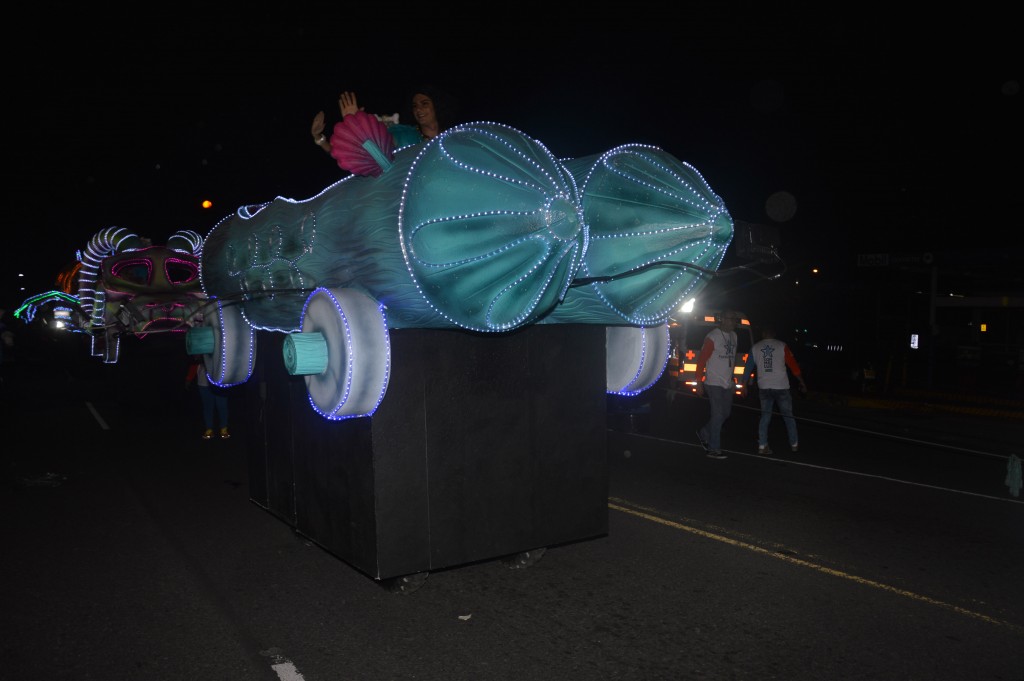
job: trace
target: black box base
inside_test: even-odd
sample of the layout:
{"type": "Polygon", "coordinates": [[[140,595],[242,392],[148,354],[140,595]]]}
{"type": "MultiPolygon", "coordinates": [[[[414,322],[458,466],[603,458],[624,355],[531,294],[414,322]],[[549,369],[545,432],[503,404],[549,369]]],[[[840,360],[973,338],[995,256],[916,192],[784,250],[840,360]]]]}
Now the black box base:
{"type": "Polygon", "coordinates": [[[329,422],[310,405],[304,378],[287,375],[282,356],[284,333],[259,332],[255,372],[245,386],[251,500],[348,564],[378,580],[446,568],[608,534],[606,439],[605,329],[590,325],[533,325],[508,334],[494,335],[452,330],[403,329],[390,331],[392,371],[386,396],[373,416],[329,422]]]}

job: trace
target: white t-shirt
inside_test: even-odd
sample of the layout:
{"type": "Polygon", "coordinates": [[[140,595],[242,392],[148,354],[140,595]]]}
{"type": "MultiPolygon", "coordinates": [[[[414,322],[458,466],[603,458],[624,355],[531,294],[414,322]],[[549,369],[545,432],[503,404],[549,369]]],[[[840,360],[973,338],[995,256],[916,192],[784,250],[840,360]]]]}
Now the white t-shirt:
{"type": "Polygon", "coordinates": [[[733,374],[736,357],[737,345],[737,336],[735,332],[725,332],[718,327],[710,331],[705,338],[701,353],[703,356],[708,349],[708,342],[712,345],[710,355],[706,358],[705,373],[706,377],[704,382],[706,386],[716,386],[726,388],[733,388],[735,384],[733,374]]]}
{"type": "Polygon", "coordinates": [[[747,368],[748,372],[752,366],[759,389],[790,389],[790,383],[787,372],[787,366],[793,371],[795,376],[800,375],[800,370],[791,352],[785,342],[774,338],[766,338],[755,343],[751,349],[747,368]]]}

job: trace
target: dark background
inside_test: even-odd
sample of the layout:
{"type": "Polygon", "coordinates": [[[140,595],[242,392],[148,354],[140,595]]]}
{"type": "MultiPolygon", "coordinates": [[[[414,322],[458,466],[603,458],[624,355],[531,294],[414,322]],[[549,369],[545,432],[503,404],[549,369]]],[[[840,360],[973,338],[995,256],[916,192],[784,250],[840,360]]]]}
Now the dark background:
{"type": "MultiPolygon", "coordinates": [[[[237,207],[282,197],[308,199],[345,174],[312,141],[309,124],[320,109],[334,125],[339,91],[354,90],[368,111],[409,115],[409,91],[429,81],[457,98],[459,121],[490,120],[513,126],[544,143],[558,158],[595,154],[625,143],[655,144],[697,168],[724,200],[737,224],[765,225],[778,236],[783,263],[759,271],[784,274],[772,281],[757,274],[717,279],[704,294],[709,301],[808,327],[825,344],[863,343],[863,328],[878,328],[878,311],[895,305],[902,315],[922,316],[913,297],[930,286],[928,268],[858,268],[858,255],[884,253],[913,258],[929,252],[939,267],[938,289],[969,295],[1003,295],[1024,289],[1013,244],[1022,209],[1022,45],[1008,11],[973,4],[968,11],[907,11],[864,5],[815,10],[709,4],[616,6],[603,11],[575,3],[552,8],[504,5],[416,8],[291,4],[236,12],[158,3],[139,16],[37,5],[29,8],[5,47],[9,93],[12,192],[3,252],[3,301],[8,307],[53,286],[53,279],[98,230],[118,225],[160,243],[179,228],[205,233],[237,207]]],[[[732,247],[723,268],[745,264],[732,247]]]]}

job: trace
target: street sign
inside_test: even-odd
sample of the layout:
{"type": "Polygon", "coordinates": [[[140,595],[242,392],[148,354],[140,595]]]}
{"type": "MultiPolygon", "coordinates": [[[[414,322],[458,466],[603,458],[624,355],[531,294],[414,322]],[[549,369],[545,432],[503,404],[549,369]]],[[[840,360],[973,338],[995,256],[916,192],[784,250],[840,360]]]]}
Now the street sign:
{"type": "Polygon", "coordinates": [[[893,265],[915,265],[919,264],[930,265],[934,262],[934,255],[930,252],[919,252],[915,253],[906,253],[894,254],[886,253],[858,254],[857,267],[887,267],[893,265]]]}
{"type": "Polygon", "coordinates": [[[876,253],[874,254],[858,254],[858,267],[884,267],[889,265],[889,253],[876,253]]]}

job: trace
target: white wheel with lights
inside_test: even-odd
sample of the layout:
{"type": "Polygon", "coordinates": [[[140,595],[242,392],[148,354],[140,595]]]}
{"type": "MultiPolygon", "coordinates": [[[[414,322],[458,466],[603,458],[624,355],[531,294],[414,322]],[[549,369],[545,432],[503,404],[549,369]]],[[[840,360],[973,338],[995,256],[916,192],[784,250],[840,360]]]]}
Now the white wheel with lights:
{"type": "Polygon", "coordinates": [[[255,357],[255,331],[242,316],[240,307],[236,305],[225,305],[218,300],[214,312],[205,316],[202,326],[191,329],[186,337],[186,348],[189,354],[201,354],[211,382],[220,386],[230,386],[246,382],[252,375],[255,357]]]}
{"type": "Polygon", "coordinates": [[[503,561],[506,566],[511,569],[519,569],[526,568],[531,566],[541,559],[546,551],[546,546],[518,553],[504,558],[503,561]]]}
{"type": "Polygon", "coordinates": [[[291,375],[304,375],[311,403],[316,410],[327,419],[336,420],[372,415],[383,398],[388,384],[390,368],[390,345],[385,315],[382,306],[370,297],[356,290],[319,288],[308,297],[302,317],[301,333],[288,335],[283,349],[285,365],[291,375]]]}
{"type": "Polygon", "coordinates": [[[429,572],[420,572],[393,578],[382,580],[382,584],[390,593],[405,594],[409,594],[417,590],[423,586],[429,575],[429,572]]]}
{"type": "Polygon", "coordinates": [[[628,395],[634,395],[653,386],[663,373],[669,361],[670,343],[669,327],[667,323],[656,327],[606,327],[606,368],[607,392],[628,395]]]}

